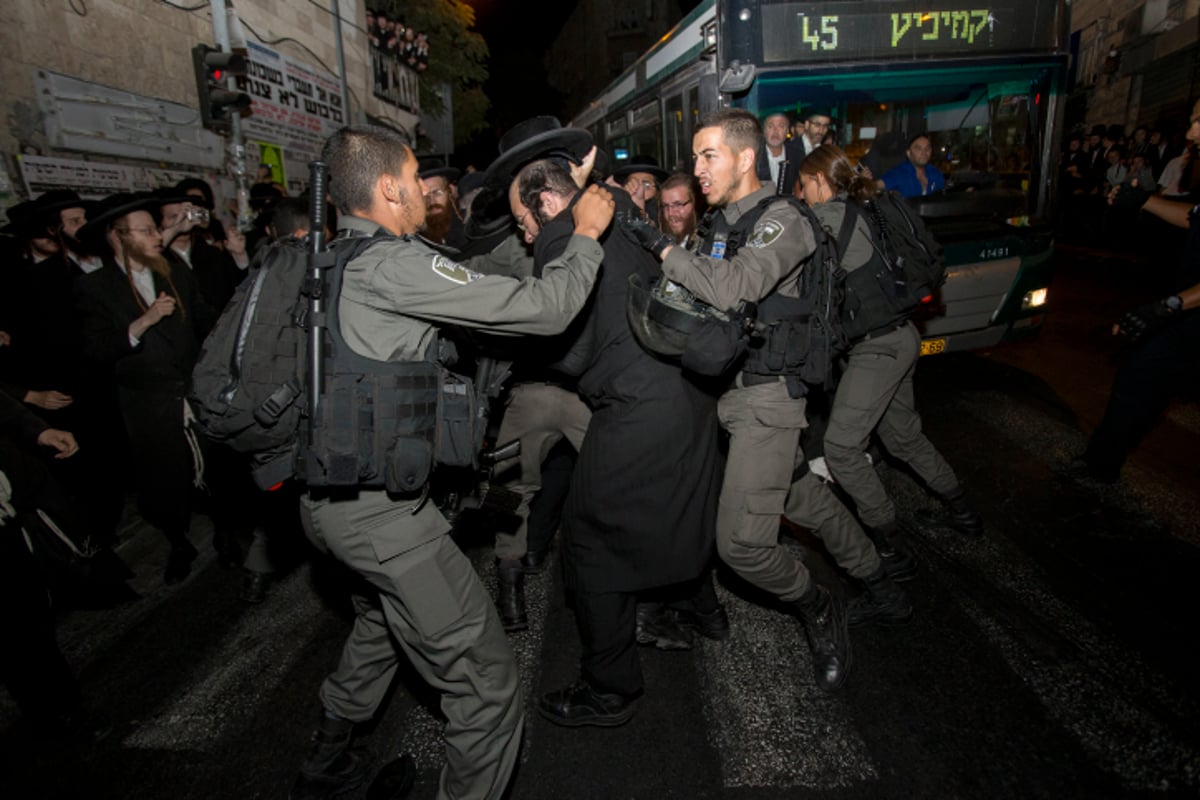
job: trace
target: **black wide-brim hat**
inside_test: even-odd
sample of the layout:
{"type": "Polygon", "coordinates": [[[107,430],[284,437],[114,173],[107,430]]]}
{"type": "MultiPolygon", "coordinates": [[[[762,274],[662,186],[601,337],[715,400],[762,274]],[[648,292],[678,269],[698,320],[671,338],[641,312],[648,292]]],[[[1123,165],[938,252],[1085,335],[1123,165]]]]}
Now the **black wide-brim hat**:
{"type": "MultiPolygon", "coordinates": [[[[123,192],[111,195],[98,202],[89,216],[89,221],[80,230],[77,237],[83,240],[96,240],[102,238],[110,225],[121,218],[136,211],[145,210],[157,217],[163,204],[162,196],[156,192],[123,192]]],[[[167,189],[171,194],[175,194],[174,190],[167,189]]],[[[186,202],[178,199],[172,202],[186,202]]]]}
{"type": "Polygon", "coordinates": [[[49,190],[35,199],[16,204],[7,210],[8,223],[0,231],[4,233],[21,233],[22,228],[38,224],[45,216],[50,218],[45,220],[47,224],[53,224],[57,221],[50,216],[62,210],[70,208],[83,208],[90,213],[97,201],[83,200],[76,191],[66,189],[49,190]]]}
{"type": "Polygon", "coordinates": [[[460,197],[483,186],[485,181],[485,173],[477,171],[467,173],[460,178],[457,183],[458,192],[460,197]]]}
{"type": "Polygon", "coordinates": [[[461,175],[461,170],[447,165],[440,161],[436,160],[423,161],[419,161],[418,173],[418,177],[423,180],[437,177],[445,177],[448,183],[456,183],[461,175]]]}
{"type": "Polygon", "coordinates": [[[634,155],[627,162],[615,166],[612,171],[612,177],[622,183],[635,173],[647,173],[653,175],[658,182],[664,181],[671,173],[659,166],[657,159],[652,156],[642,155],[634,155]]]}
{"type": "Polygon", "coordinates": [[[488,168],[486,178],[487,183],[507,183],[525,164],[540,158],[561,156],[575,163],[580,163],[594,144],[590,131],[577,128],[564,128],[556,117],[550,116],[537,116],[519,123],[502,136],[499,143],[499,156],[488,168]]]}

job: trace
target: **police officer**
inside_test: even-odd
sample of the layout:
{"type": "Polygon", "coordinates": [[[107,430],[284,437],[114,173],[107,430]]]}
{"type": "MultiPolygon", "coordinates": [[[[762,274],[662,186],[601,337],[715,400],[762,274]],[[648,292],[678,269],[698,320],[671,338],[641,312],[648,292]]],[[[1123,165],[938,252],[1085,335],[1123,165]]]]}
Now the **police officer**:
{"type": "MultiPolygon", "coordinates": [[[[504,793],[517,758],[524,715],[517,665],[490,599],[469,562],[448,535],[450,524],[421,494],[403,496],[362,489],[352,495],[311,495],[302,501],[301,513],[306,532],[318,548],[335,556],[363,578],[371,593],[354,597],[358,616],[336,670],[325,680],[320,693],[324,713],[291,797],[326,797],[361,784],[368,769],[363,757],[349,746],[354,723],[370,719],[387,692],[402,649],[417,672],[443,695],[446,759],[437,797],[498,798],[504,793]]],[[[421,361],[441,323],[546,336],[560,332],[587,301],[601,258],[596,241],[611,221],[612,201],[599,190],[587,193],[574,213],[575,232],[565,253],[536,281],[479,275],[411,237],[424,225],[426,208],[417,174],[418,162],[402,137],[388,130],[370,127],[345,127],[329,138],[322,154],[330,172],[329,190],[344,236],[391,233],[346,264],[338,308],[342,336],[355,354],[383,361],[421,361]]]]}
{"type": "MultiPolygon", "coordinates": [[[[1140,209],[1188,232],[1173,282],[1176,293],[1124,313],[1112,330],[1135,346],[1114,379],[1105,413],[1091,437],[1084,454],[1069,466],[1070,473],[1107,483],[1115,482],[1129,453],[1156,422],[1181,384],[1194,380],[1200,361],[1200,314],[1194,310],[1200,303],[1200,206],[1195,192],[1185,203],[1153,195],[1148,190],[1126,184],[1113,191],[1108,201],[1115,205],[1140,209]]],[[[1187,138],[1191,143],[1200,143],[1200,100],[1193,107],[1187,138]]]]}
{"type": "MultiPolygon", "coordinates": [[[[823,690],[834,691],[844,684],[852,661],[844,600],[813,580],[807,569],[779,541],[780,514],[817,532],[839,564],[855,577],[864,578],[879,569],[878,554],[848,511],[810,471],[794,481],[801,431],[805,426],[805,386],[791,365],[804,360],[808,353],[787,353],[780,368],[767,362],[765,347],[752,350],[718,405],[720,423],[730,434],[727,465],[720,497],[717,526],[717,551],[740,576],[782,599],[803,620],[813,652],[816,681],[823,690]]],[[[762,184],[756,173],[756,156],[764,142],[758,119],[743,110],[723,109],[706,116],[693,139],[694,171],[710,207],[694,253],[677,246],[652,227],[621,216],[621,227],[662,258],[663,274],[718,309],[731,309],[744,302],[759,303],[759,320],[784,334],[790,325],[813,311],[799,299],[799,275],[817,248],[812,227],[788,198],[775,196],[774,186],[762,184]]]]}
{"type": "Polygon", "coordinates": [[[846,280],[862,297],[861,313],[870,329],[851,344],[833,402],[824,442],[825,460],[834,478],[852,499],[883,561],[880,570],[865,579],[866,595],[850,607],[851,623],[892,621],[908,605],[890,579],[903,580],[915,575],[916,563],[899,539],[895,506],[865,453],[872,432],[876,430],[889,453],[907,463],[950,506],[950,518],[963,533],[978,534],[982,529],[978,515],[968,507],[954,471],[922,432],[913,396],[913,376],[919,352],[920,334],[905,314],[897,314],[876,280],[862,269],[876,273],[878,245],[872,241],[864,205],[877,197],[874,182],[854,171],[844,152],[833,145],[822,145],[803,161],[799,179],[802,196],[827,229],[838,232],[841,266],[852,275],[846,280]]]}

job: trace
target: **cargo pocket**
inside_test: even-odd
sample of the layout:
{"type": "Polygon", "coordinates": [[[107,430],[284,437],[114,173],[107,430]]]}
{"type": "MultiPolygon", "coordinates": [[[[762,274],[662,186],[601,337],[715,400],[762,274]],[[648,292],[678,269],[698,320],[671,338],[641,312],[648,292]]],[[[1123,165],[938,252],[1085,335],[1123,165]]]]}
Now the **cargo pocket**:
{"type": "Polygon", "coordinates": [[[746,492],[744,498],[744,515],[733,538],[734,543],[743,547],[759,548],[777,546],[780,520],[784,510],[788,489],[765,489],[746,492]]]}
{"type": "Polygon", "coordinates": [[[411,622],[422,638],[427,640],[459,623],[466,616],[458,594],[452,585],[451,579],[456,570],[456,565],[450,563],[445,547],[438,543],[427,543],[418,554],[414,553],[409,562],[394,576],[396,593],[409,613],[411,622]]]}

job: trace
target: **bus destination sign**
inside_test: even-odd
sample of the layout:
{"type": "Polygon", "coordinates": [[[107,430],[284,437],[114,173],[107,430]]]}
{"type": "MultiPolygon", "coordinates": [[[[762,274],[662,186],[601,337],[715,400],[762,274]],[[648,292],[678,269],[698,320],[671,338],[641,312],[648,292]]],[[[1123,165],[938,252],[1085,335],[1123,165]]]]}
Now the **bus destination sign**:
{"type": "Polygon", "coordinates": [[[1008,0],[1011,5],[998,7],[983,3],[928,0],[921,2],[896,2],[892,0],[867,0],[860,2],[764,3],[761,9],[763,61],[768,64],[888,57],[923,57],[945,55],[971,55],[1053,49],[1056,32],[1052,3],[1031,3],[1026,11],[1031,18],[1019,19],[1017,0],[1008,0]]]}

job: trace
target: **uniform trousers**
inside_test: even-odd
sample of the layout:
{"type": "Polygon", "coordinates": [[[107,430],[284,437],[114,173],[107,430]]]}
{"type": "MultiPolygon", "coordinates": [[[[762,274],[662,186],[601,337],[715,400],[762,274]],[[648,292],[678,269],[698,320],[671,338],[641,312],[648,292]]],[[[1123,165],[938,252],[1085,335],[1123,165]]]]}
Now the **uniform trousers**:
{"type": "Polygon", "coordinates": [[[895,331],[860,342],[850,350],[834,399],[824,441],[826,462],[834,478],[853,500],[863,523],[873,528],[885,526],[896,521],[896,509],[875,469],[865,456],[871,434],[877,429],[882,444],[891,455],[907,463],[931,490],[942,496],[958,494],[959,482],[951,467],[924,434],[915,405],[913,378],[920,345],[920,334],[910,322],[895,331]]]}
{"type": "Polygon", "coordinates": [[[1115,479],[1129,453],[1156,422],[1179,389],[1189,381],[1194,383],[1200,370],[1200,311],[1189,311],[1140,343],[1116,374],[1104,416],[1092,435],[1084,457],[1096,472],[1115,479]]]}
{"type": "Polygon", "coordinates": [[[361,491],[353,499],[303,499],[300,513],[307,534],[317,548],[334,556],[367,581],[372,592],[354,597],[357,616],[338,665],[321,687],[321,701],[329,712],[348,720],[363,721],[372,717],[387,692],[403,650],[420,676],[442,694],[441,708],[447,719],[444,735],[447,762],[440,779],[438,798],[498,798],[504,793],[517,759],[523,726],[524,708],[517,664],[493,604],[471,564],[448,535],[450,525],[430,503],[412,514],[412,503],[395,500],[382,491],[361,491]]]}
{"type": "Polygon", "coordinates": [[[521,445],[519,460],[520,475],[511,487],[521,498],[516,512],[520,524],[514,533],[497,532],[494,553],[498,559],[519,559],[527,553],[528,521],[531,502],[541,488],[542,465],[552,448],[564,438],[579,452],[592,412],[577,393],[554,384],[529,382],[515,385],[511,391],[498,434],[498,443],[503,444],[519,438],[521,445]]]}
{"type": "Polygon", "coordinates": [[[797,600],[810,587],[811,577],[806,567],[779,541],[781,515],[817,533],[838,565],[857,578],[872,574],[879,566],[878,553],[853,517],[824,484],[810,472],[793,482],[795,467],[804,459],[798,443],[805,424],[805,400],[790,397],[783,381],[731,389],[721,396],[718,407],[719,421],[731,437],[719,504],[716,537],[719,556],[741,577],[785,601],[797,600]]]}

